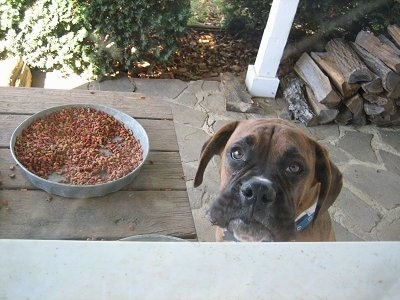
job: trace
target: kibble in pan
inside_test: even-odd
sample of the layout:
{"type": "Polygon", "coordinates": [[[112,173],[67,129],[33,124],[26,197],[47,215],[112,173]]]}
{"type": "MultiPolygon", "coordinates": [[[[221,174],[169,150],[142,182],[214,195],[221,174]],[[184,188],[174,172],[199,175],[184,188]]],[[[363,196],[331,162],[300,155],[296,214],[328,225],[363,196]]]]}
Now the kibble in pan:
{"type": "Polygon", "coordinates": [[[89,107],[68,107],[46,116],[41,117],[32,122],[16,139],[14,147],[15,154],[19,161],[31,172],[42,178],[73,185],[90,185],[108,182],[124,177],[140,165],[143,160],[143,151],[140,143],[133,135],[130,129],[125,128],[124,124],[105,112],[89,107]]]}

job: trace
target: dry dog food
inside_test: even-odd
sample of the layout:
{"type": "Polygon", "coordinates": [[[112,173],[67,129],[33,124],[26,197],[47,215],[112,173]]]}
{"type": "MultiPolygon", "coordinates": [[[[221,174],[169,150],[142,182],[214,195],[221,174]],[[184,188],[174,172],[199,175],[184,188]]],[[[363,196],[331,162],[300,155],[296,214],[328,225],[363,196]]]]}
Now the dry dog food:
{"type": "Polygon", "coordinates": [[[63,109],[52,114],[38,119],[31,123],[16,140],[14,151],[19,161],[31,172],[47,180],[49,177],[60,178],[55,181],[69,184],[82,185],[98,184],[118,179],[132,172],[143,161],[143,152],[140,144],[134,137],[131,131],[125,128],[122,123],[106,113],[92,108],[80,107],[72,107],[63,109]]]}

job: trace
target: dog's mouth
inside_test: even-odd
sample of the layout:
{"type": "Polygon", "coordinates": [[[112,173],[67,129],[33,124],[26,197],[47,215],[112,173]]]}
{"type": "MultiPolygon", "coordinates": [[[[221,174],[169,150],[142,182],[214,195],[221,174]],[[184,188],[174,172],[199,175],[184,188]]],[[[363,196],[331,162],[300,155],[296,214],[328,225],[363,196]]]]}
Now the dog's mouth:
{"type": "Polygon", "coordinates": [[[276,240],[274,235],[271,230],[264,226],[260,223],[256,222],[246,222],[240,218],[236,218],[231,220],[230,221],[227,228],[230,232],[232,232],[235,239],[241,242],[272,242],[276,240]]]}
{"type": "Polygon", "coordinates": [[[234,240],[244,242],[273,242],[290,241],[295,238],[295,227],[294,219],[291,208],[284,204],[288,202],[281,194],[277,194],[271,203],[264,203],[260,201],[256,201],[253,203],[245,203],[240,196],[240,184],[232,184],[223,191],[211,205],[206,213],[206,217],[212,224],[220,227],[226,230],[228,235],[234,240]]]}
{"type": "Polygon", "coordinates": [[[224,229],[227,233],[224,239],[228,241],[253,242],[274,242],[293,241],[295,238],[295,227],[293,221],[285,220],[287,221],[280,220],[279,225],[275,224],[275,226],[272,224],[278,222],[270,217],[269,221],[263,222],[255,218],[244,217],[239,213],[224,214],[214,207],[214,209],[209,210],[206,215],[206,217],[211,223],[224,229]],[[266,225],[267,222],[270,226],[266,225]]]}

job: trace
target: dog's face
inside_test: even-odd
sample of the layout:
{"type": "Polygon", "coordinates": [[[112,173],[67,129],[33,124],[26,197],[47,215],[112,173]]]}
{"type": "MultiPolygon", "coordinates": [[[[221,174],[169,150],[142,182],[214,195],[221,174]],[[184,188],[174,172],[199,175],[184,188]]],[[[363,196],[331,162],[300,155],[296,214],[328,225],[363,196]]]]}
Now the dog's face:
{"type": "Polygon", "coordinates": [[[337,197],[342,187],[342,177],[339,171],[328,158],[326,150],[296,127],[285,121],[274,119],[255,119],[227,124],[216,133],[203,147],[197,172],[194,183],[195,187],[201,184],[205,168],[211,158],[215,155],[221,155],[221,182],[219,195],[209,208],[208,217],[213,224],[231,231],[237,240],[244,241],[288,241],[296,239],[295,218],[317,201],[317,206],[314,218],[327,210],[337,197]]]}

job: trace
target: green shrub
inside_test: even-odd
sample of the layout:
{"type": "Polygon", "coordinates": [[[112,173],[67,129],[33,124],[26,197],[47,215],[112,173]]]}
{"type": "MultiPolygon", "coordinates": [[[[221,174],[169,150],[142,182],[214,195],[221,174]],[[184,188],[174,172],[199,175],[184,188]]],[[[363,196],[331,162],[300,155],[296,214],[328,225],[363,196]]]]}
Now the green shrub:
{"type": "MultiPolygon", "coordinates": [[[[304,36],[317,33],[322,36],[328,37],[339,35],[343,37],[345,35],[352,38],[362,29],[367,29],[377,33],[383,33],[387,26],[400,21],[400,3],[392,0],[378,0],[374,1],[368,0],[353,1],[345,0],[324,0],[320,1],[308,0],[300,0],[294,23],[297,25],[296,30],[292,30],[291,35],[296,34],[299,39],[299,34],[304,36]]],[[[225,0],[226,28],[230,31],[243,37],[255,37],[259,38],[262,34],[267,21],[272,2],[271,0],[225,0]]]]}
{"type": "Polygon", "coordinates": [[[224,25],[230,33],[240,37],[257,37],[261,36],[266,24],[272,3],[272,0],[224,0],[223,9],[225,16],[225,20],[224,25]]]}
{"type": "Polygon", "coordinates": [[[7,50],[11,47],[10,40],[7,36],[14,36],[19,24],[21,21],[25,8],[30,6],[33,1],[31,0],[0,0],[0,56],[3,56],[7,50]]]}
{"type": "Polygon", "coordinates": [[[89,48],[85,42],[87,35],[87,31],[82,17],[84,6],[80,6],[77,1],[49,0],[32,1],[32,6],[24,7],[23,16],[20,20],[18,27],[8,31],[6,38],[8,42],[8,51],[21,56],[23,60],[32,67],[36,67],[43,70],[51,70],[56,69],[68,74],[73,73],[80,73],[89,67],[90,63],[89,59],[85,54],[89,48]]]}
{"type": "Polygon", "coordinates": [[[308,0],[300,2],[297,14],[295,20],[296,23],[305,25],[304,30],[309,30],[313,32],[317,32],[321,35],[332,36],[346,36],[352,40],[361,29],[369,30],[377,34],[386,32],[387,25],[398,22],[400,18],[400,4],[392,0],[378,0],[374,1],[366,0],[355,1],[341,0],[331,0],[317,1],[308,0]]]}
{"type": "Polygon", "coordinates": [[[138,1],[124,0],[92,0],[87,8],[85,15],[87,22],[91,27],[92,32],[90,39],[96,51],[89,55],[97,68],[96,73],[101,74],[108,74],[117,71],[123,71],[134,72],[140,63],[166,61],[178,47],[178,39],[185,31],[190,12],[190,5],[188,0],[179,0],[175,1],[169,0],[160,1],[142,0],[138,1]]]}
{"type": "Polygon", "coordinates": [[[10,53],[20,55],[30,66],[45,70],[58,69],[68,74],[86,72],[90,75],[96,75],[100,78],[121,71],[132,71],[137,67],[138,62],[147,61],[153,62],[166,60],[177,48],[177,41],[181,34],[185,31],[190,9],[189,0],[172,1],[168,0],[142,0],[138,1],[122,0],[1,0],[0,4],[2,9],[0,34],[3,48],[10,53]]]}

